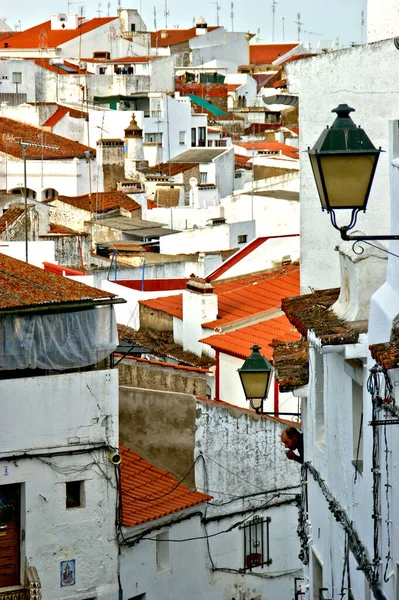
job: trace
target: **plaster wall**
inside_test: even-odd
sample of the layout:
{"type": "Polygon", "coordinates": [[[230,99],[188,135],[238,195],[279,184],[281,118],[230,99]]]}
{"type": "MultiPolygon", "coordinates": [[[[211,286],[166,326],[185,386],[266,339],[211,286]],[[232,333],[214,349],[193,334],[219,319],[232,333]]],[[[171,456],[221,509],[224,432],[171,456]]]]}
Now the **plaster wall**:
{"type": "Polygon", "coordinates": [[[59,235],[45,236],[39,236],[43,241],[47,239],[54,244],[55,252],[55,263],[78,270],[85,270],[90,265],[91,240],[87,235],[83,234],[82,235],[70,236],[59,235]]]}
{"type": "Polygon", "coordinates": [[[67,227],[74,231],[84,233],[85,231],[85,222],[91,221],[92,215],[90,212],[76,207],[56,199],[51,202],[51,220],[54,224],[67,227]]]}
{"type": "Polygon", "coordinates": [[[120,385],[124,386],[164,391],[167,390],[171,392],[175,391],[180,393],[191,394],[195,396],[206,397],[206,380],[205,373],[200,372],[174,368],[171,366],[150,364],[145,362],[125,359],[118,365],[119,381],[120,385]]]}
{"type": "MultiPolygon", "coordinates": [[[[73,39],[59,46],[58,56],[62,58],[70,59],[74,58],[79,60],[79,57],[91,58],[94,51],[105,51],[110,52],[111,59],[128,55],[129,41],[119,36],[120,23],[120,19],[114,19],[108,23],[73,39]]],[[[143,56],[147,51],[143,47],[142,52],[143,56]]]]}
{"type": "Polygon", "coordinates": [[[234,265],[222,274],[221,278],[225,279],[250,273],[254,273],[265,269],[272,268],[276,263],[280,262],[284,256],[290,256],[292,263],[299,259],[299,236],[293,235],[294,236],[270,238],[249,254],[234,265]]]}
{"type": "Polygon", "coordinates": [[[383,0],[382,2],[378,2],[375,0],[367,0],[367,43],[371,43],[382,40],[395,37],[398,33],[397,26],[399,15],[399,7],[396,0],[383,0]]]}
{"type": "MultiPolygon", "coordinates": [[[[218,185],[220,198],[224,198],[233,192],[234,188],[234,151],[232,147],[212,161],[215,163],[215,180],[212,182],[218,185]]],[[[202,171],[202,165],[199,170],[202,171]]]]}
{"type": "Polygon", "coordinates": [[[26,102],[33,102],[36,100],[35,91],[35,70],[32,62],[23,60],[22,58],[10,58],[9,60],[0,60],[0,93],[12,94],[17,93],[27,94],[26,102]],[[12,73],[21,73],[21,83],[17,85],[13,82],[12,73]]]}
{"type": "Polygon", "coordinates": [[[240,65],[248,64],[249,58],[249,54],[248,41],[246,37],[247,33],[233,32],[228,32],[222,27],[190,40],[189,43],[191,50],[191,60],[192,66],[199,66],[212,60],[227,61],[234,64],[235,68],[229,68],[227,72],[236,73],[240,65]]]}
{"type": "Polygon", "coordinates": [[[106,291],[113,293],[126,300],[126,304],[119,304],[115,305],[114,309],[116,313],[117,323],[128,326],[136,330],[139,330],[141,326],[140,320],[141,310],[139,310],[139,300],[143,300],[162,297],[166,296],[170,296],[181,293],[181,290],[177,290],[145,292],[132,289],[114,282],[102,279],[100,284],[100,288],[106,291]]]}
{"type": "Polygon", "coordinates": [[[236,223],[238,222],[254,220],[256,225],[256,237],[280,235],[299,233],[300,223],[300,206],[299,202],[280,199],[257,195],[245,194],[234,195],[224,199],[222,203],[225,218],[230,222],[236,223]]]}
{"type": "Polygon", "coordinates": [[[152,221],[164,223],[171,227],[173,222],[173,227],[179,230],[185,230],[192,229],[195,225],[199,227],[204,227],[209,220],[213,218],[217,218],[221,216],[219,206],[215,206],[204,208],[183,207],[179,206],[171,209],[162,207],[152,209],[147,212],[147,219],[152,221]]]}
{"type": "MultiPolygon", "coordinates": [[[[345,102],[356,109],[352,119],[363,127],[375,146],[387,150],[389,141],[387,120],[398,118],[397,99],[399,80],[395,75],[398,69],[397,52],[392,40],[388,40],[321,55],[302,61],[295,61],[287,66],[289,92],[299,93],[300,135],[299,151],[301,171],[301,285],[304,290],[309,286],[319,289],[339,286],[339,260],[333,249],[340,236],[332,227],[328,216],[321,212],[319,200],[306,149],[314,144],[326,125],[333,123],[330,111],[341,102],[345,102]],[[365,67],[372,64],[379,64],[378,78],[375,70],[365,67]],[[332,240],[329,244],[325,244],[326,239],[332,240]],[[385,108],[381,112],[381,101],[385,108]]],[[[380,158],[370,195],[366,214],[359,216],[357,227],[367,233],[376,233],[374,224],[378,223],[378,233],[388,233],[390,225],[388,184],[389,178],[389,159],[387,153],[383,153],[380,158]]],[[[345,224],[348,218],[340,215],[339,223],[345,224]]]]}
{"type": "Polygon", "coordinates": [[[29,451],[38,448],[66,447],[71,444],[104,443],[114,446],[118,444],[117,401],[116,391],[117,381],[117,372],[108,370],[83,372],[65,375],[55,375],[30,378],[4,379],[0,381],[1,397],[10,404],[9,409],[5,410],[0,427],[2,443],[1,453],[29,451]]]}
{"type": "Polygon", "coordinates": [[[223,225],[210,226],[197,229],[186,230],[176,234],[160,237],[160,252],[167,254],[179,254],[184,247],[186,253],[201,252],[205,252],[215,250],[226,250],[230,249],[230,228],[228,224],[221,224],[223,225]]]}
{"type": "MultiPolygon", "coordinates": [[[[56,263],[55,254],[55,247],[53,241],[37,241],[33,242],[28,242],[28,253],[29,263],[40,268],[43,268],[43,261],[52,263],[56,263]]],[[[25,261],[25,241],[15,241],[11,242],[1,242],[0,247],[0,251],[1,253],[19,260],[25,261]]]]}
{"type": "MultiPolygon", "coordinates": [[[[97,166],[96,159],[91,159],[91,188],[89,177],[89,166],[85,159],[74,158],[69,160],[27,160],[27,188],[34,191],[38,200],[44,199],[46,189],[55,189],[60,195],[75,196],[86,194],[97,189],[97,166]]],[[[24,175],[23,161],[0,152],[0,187],[9,191],[23,187],[24,175]]]]}
{"type": "Polygon", "coordinates": [[[173,338],[175,342],[175,343],[179,344],[183,347],[183,320],[177,317],[173,316],[173,338]]]}
{"type": "MultiPolygon", "coordinates": [[[[120,439],[124,445],[137,451],[144,458],[159,468],[169,471],[179,480],[186,475],[193,463],[194,457],[195,429],[195,418],[196,404],[194,396],[180,393],[120,386],[119,393],[120,439]]],[[[195,482],[192,471],[184,482],[190,487],[195,482]]]]}
{"type": "Polygon", "coordinates": [[[216,294],[204,294],[192,292],[188,290],[183,290],[183,348],[200,356],[204,354],[208,356],[213,356],[213,351],[206,345],[199,341],[205,335],[205,331],[202,327],[202,323],[215,320],[217,316],[218,304],[218,300],[216,294]]]}

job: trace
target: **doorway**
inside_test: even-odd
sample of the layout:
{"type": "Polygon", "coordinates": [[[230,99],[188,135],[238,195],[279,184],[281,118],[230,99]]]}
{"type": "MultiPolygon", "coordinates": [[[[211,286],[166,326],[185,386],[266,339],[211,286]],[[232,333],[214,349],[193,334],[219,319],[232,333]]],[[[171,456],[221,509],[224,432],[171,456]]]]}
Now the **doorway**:
{"type": "Polygon", "coordinates": [[[0,486],[0,588],[8,586],[17,585],[20,583],[20,486],[18,484],[0,486]]]}

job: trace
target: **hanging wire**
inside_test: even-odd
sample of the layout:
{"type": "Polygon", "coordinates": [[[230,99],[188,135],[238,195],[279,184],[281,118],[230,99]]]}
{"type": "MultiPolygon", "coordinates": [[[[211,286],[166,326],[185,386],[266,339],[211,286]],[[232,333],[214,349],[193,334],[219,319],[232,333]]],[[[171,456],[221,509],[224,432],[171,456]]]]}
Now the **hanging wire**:
{"type": "Polygon", "coordinates": [[[343,568],[342,576],[341,581],[340,598],[341,600],[344,598],[345,594],[345,577],[347,570],[349,575],[349,546],[348,533],[345,533],[344,555],[343,568]]]}
{"type": "Polygon", "coordinates": [[[391,534],[390,529],[391,525],[390,508],[390,488],[392,487],[390,483],[389,470],[389,454],[390,452],[388,446],[386,422],[383,427],[384,441],[385,465],[385,469],[386,481],[385,485],[386,493],[385,492],[386,500],[386,520],[387,542],[387,551],[386,560],[383,579],[386,584],[390,579],[387,577],[389,565],[392,559],[391,554],[391,534]]]}

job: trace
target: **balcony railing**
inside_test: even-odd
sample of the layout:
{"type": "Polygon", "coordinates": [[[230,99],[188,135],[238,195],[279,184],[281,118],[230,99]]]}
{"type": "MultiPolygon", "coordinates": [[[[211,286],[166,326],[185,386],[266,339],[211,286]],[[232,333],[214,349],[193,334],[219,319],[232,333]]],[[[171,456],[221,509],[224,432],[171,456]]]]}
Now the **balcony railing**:
{"type": "Polygon", "coordinates": [[[159,111],[144,111],[144,117],[147,118],[161,118],[162,116],[162,111],[158,110],[159,111]]]}

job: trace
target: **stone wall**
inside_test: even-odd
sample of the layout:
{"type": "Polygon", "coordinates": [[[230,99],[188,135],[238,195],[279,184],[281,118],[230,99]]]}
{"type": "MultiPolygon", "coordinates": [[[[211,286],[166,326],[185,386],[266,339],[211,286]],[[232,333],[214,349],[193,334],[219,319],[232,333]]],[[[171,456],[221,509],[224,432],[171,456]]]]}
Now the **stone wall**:
{"type": "Polygon", "coordinates": [[[141,304],[139,305],[140,323],[141,329],[147,329],[155,331],[173,331],[173,317],[170,315],[161,311],[158,311],[148,307],[141,304]]]}

